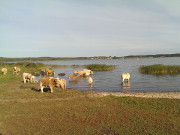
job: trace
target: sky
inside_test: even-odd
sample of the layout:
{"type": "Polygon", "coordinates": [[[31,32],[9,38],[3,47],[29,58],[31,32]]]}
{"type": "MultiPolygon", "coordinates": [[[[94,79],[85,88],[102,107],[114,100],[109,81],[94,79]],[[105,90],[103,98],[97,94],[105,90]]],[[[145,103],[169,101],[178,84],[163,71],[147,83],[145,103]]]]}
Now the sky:
{"type": "Polygon", "coordinates": [[[132,55],[169,54],[174,53],[180,53],[180,0],[0,0],[0,57],[82,57],[105,56],[116,56],[118,57],[132,55]]]}

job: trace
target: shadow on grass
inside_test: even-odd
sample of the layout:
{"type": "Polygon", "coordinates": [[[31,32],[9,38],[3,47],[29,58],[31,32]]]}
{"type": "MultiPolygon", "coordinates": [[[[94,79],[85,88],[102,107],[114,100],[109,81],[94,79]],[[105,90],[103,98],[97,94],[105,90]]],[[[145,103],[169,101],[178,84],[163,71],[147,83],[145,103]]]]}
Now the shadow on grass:
{"type": "MultiPolygon", "coordinates": [[[[30,89],[34,91],[37,92],[41,92],[41,90],[34,87],[30,89]]],[[[44,87],[43,92],[50,92],[50,88],[45,88],[44,87]]]]}

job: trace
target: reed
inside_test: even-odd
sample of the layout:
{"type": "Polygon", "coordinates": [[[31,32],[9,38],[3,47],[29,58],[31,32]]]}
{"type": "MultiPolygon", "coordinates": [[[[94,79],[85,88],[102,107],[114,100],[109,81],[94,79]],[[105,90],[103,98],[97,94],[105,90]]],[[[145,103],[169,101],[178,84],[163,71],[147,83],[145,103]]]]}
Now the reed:
{"type": "Polygon", "coordinates": [[[93,71],[107,71],[115,69],[117,67],[115,65],[111,65],[101,64],[88,64],[90,65],[86,65],[86,69],[87,68],[93,71]]]}
{"type": "Polygon", "coordinates": [[[141,73],[148,74],[165,75],[168,74],[179,74],[180,72],[180,66],[178,65],[169,65],[155,64],[156,65],[142,66],[140,67],[139,70],[141,73]]]}

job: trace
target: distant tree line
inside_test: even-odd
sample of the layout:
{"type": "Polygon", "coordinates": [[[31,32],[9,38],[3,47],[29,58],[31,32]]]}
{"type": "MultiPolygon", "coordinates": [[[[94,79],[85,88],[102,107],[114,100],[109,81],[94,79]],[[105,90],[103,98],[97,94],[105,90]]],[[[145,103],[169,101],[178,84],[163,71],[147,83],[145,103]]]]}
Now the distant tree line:
{"type": "Polygon", "coordinates": [[[0,57],[0,62],[18,62],[33,61],[54,61],[69,60],[81,60],[96,59],[117,59],[132,58],[152,58],[167,57],[180,57],[180,53],[175,53],[177,54],[164,54],[148,55],[131,55],[122,57],[112,56],[114,57],[110,56],[102,56],[86,57],[33,57],[17,58],[12,58],[0,57]]]}
{"type": "Polygon", "coordinates": [[[175,53],[177,54],[163,54],[149,55],[132,55],[126,56],[123,58],[153,58],[166,57],[180,57],[180,53],[175,53]]]}

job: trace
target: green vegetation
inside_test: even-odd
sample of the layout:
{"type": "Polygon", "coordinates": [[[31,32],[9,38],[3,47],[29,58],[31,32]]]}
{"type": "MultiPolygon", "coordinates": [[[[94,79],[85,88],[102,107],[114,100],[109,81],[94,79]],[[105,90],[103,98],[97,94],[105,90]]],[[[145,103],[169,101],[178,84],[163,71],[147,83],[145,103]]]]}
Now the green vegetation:
{"type": "Polygon", "coordinates": [[[90,65],[85,65],[86,67],[87,68],[93,71],[105,71],[112,70],[117,66],[113,65],[99,64],[88,64],[90,65]]]}
{"type": "Polygon", "coordinates": [[[165,75],[163,74],[179,74],[180,72],[180,66],[178,65],[167,65],[155,64],[157,65],[142,66],[141,66],[139,70],[140,70],[141,73],[148,74],[165,75]]]}
{"type": "Polygon", "coordinates": [[[55,61],[70,60],[77,60],[82,59],[83,60],[88,58],[83,57],[85,58],[74,58],[68,57],[70,58],[62,57],[63,58],[59,57],[32,57],[18,58],[8,58],[0,57],[0,62],[20,62],[35,61],[55,61]]]}
{"type": "Polygon", "coordinates": [[[39,75],[41,71],[42,70],[48,68],[65,68],[70,66],[64,65],[48,65],[41,63],[37,63],[25,62],[21,62],[19,63],[0,63],[0,67],[2,67],[1,69],[4,67],[6,67],[8,71],[9,72],[7,73],[12,72],[12,68],[16,66],[16,67],[20,67],[21,71],[21,73],[25,72],[32,73],[34,75],[39,75]]]}
{"type": "MultiPolygon", "coordinates": [[[[178,135],[180,127],[180,99],[152,99],[129,97],[117,97],[113,96],[99,97],[95,97],[96,93],[90,91],[84,92],[70,89],[64,90],[58,88],[54,88],[54,93],[45,92],[40,94],[38,84],[24,83],[22,81],[22,73],[25,71],[35,72],[42,68],[46,67],[46,65],[37,64],[35,68],[30,65],[20,63],[23,65],[18,65],[21,69],[21,75],[13,75],[12,70],[14,64],[7,64],[8,71],[7,75],[0,74],[0,134],[4,135],[25,134],[46,134],[50,135],[59,134],[71,134],[75,135],[84,134],[91,135],[100,134],[169,134],[178,135]]],[[[0,69],[5,66],[4,65],[0,65],[0,69]]]]}

